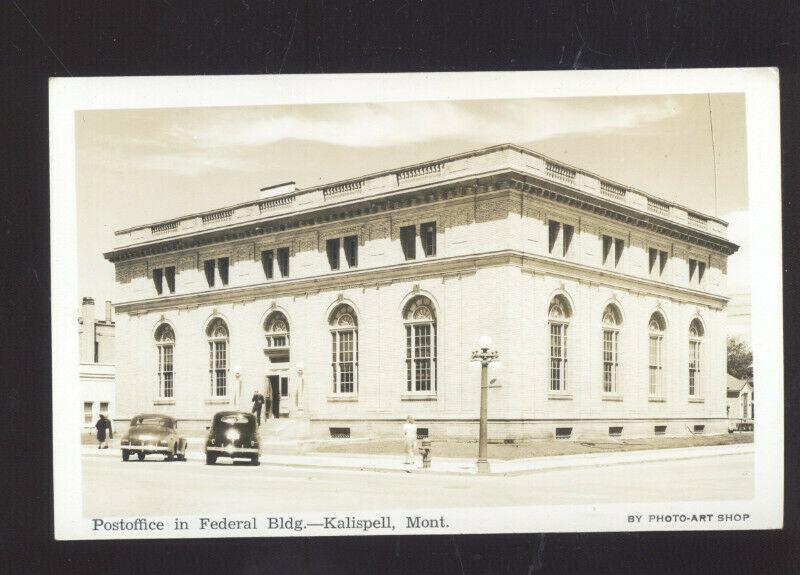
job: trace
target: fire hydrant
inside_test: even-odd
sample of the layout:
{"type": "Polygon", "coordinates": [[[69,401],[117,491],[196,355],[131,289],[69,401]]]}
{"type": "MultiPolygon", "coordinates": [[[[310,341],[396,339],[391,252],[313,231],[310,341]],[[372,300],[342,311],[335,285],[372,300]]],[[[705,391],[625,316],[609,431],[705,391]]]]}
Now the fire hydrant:
{"type": "Polygon", "coordinates": [[[431,447],[431,443],[430,439],[425,438],[420,441],[419,450],[422,457],[422,468],[430,468],[431,461],[430,457],[431,447]]]}

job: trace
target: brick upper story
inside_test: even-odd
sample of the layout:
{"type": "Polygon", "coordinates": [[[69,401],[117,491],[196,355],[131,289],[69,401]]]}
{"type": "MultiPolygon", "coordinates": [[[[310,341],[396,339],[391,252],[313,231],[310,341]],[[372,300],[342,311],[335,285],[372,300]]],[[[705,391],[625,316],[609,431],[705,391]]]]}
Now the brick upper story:
{"type": "MultiPolygon", "coordinates": [[[[293,184],[264,189],[256,201],[118,231],[116,248],[104,256],[117,265],[118,284],[144,277],[148,282],[159,281],[176,294],[287,279],[312,278],[327,274],[399,265],[412,260],[444,260],[503,250],[514,250],[595,268],[603,272],[660,281],[675,286],[718,294],[724,293],[725,259],[739,248],[726,239],[727,223],[510,144],[506,144],[308,189],[296,189],[293,184]],[[413,226],[415,252],[410,259],[403,230],[413,226]],[[205,286],[209,279],[204,263],[213,260],[218,284],[205,286]],[[283,275],[278,259],[290,257],[290,269],[283,275]],[[269,278],[264,256],[270,252],[274,271],[269,278]],[[434,254],[422,244],[432,231],[434,254]],[[223,263],[225,279],[219,276],[223,263]]],[[[122,297],[124,302],[163,295],[140,285],[122,297]]]]}

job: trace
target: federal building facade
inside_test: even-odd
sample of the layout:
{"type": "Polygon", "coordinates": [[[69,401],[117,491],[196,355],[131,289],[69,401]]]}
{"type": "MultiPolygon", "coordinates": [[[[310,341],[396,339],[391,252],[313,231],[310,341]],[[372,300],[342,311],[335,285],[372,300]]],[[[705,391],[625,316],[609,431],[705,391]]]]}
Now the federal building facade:
{"type": "Polygon", "coordinates": [[[117,419],[124,421],[138,412],[163,412],[199,429],[220,409],[248,409],[254,389],[272,392],[274,414],[318,437],[398,434],[398,424],[410,413],[432,438],[477,436],[481,374],[469,362],[480,336],[489,336],[502,361],[489,375],[489,438],[648,436],[726,432],[726,260],[738,247],[727,240],[725,222],[514,145],[505,144],[307,189],[297,189],[293,183],[263,189],[253,201],[115,232],[118,245],[104,256],[116,266],[117,419]]]}

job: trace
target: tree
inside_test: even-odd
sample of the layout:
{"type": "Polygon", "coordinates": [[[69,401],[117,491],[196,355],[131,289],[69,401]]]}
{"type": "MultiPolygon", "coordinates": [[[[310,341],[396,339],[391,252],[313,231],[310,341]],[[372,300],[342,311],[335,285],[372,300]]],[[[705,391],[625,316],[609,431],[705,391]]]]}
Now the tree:
{"type": "Polygon", "coordinates": [[[727,370],[730,375],[740,379],[752,379],[753,375],[752,364],[752,350],[748,344],[737,337],[729,337],[727,341],[727,370]]]}

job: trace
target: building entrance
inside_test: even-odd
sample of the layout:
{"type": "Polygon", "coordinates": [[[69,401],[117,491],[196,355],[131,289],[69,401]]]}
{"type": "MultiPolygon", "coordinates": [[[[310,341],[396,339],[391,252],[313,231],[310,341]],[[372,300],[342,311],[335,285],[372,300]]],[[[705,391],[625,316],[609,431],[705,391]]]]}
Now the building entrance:
{"type": "Polygon", "coordinates": [[[267,375],[267,384],[270,388],[265,392],[265,396],[267,392],[271,398],[270,413],[272,417],[277,418],[281,417],[281,400],[288,398],[288,377],[279,375],[267,375]]]}

